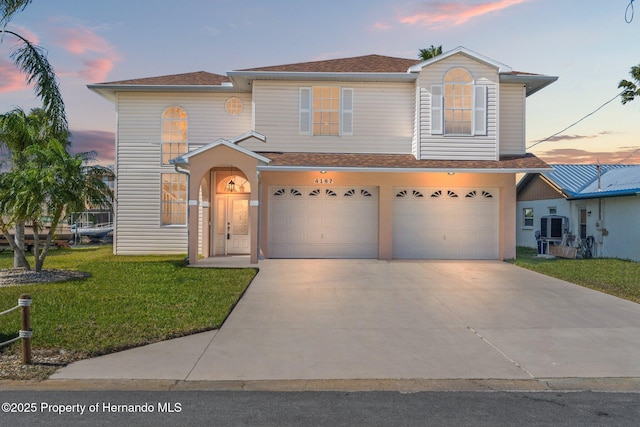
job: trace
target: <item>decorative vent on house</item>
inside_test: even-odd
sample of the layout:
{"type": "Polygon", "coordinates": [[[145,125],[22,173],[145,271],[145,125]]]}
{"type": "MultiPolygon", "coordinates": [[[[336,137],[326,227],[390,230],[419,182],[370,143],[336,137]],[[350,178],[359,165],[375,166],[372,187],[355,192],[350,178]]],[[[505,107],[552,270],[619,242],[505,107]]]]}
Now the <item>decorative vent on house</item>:
{"type": "Polygon", "coordinates": [[[365,197],[372,197],[372,194],[368,191],[364,189],[361,189],[361,195],[365,197]]]}
{"type": "Polygon", "coordinates": [[[472,198],[476,197],[477,193],[474,189],[473,191],[468,192],[465,197],[468,198],[472,198]]]}
{"type": "Polygon", "coordinates": [[[325,191],[326,195],[330,196],[331,197],[337,196],[337,195],[334,191],[330,189],[326,189],[325,191]]]}
{"type": "Polygon", "coordinates": [[[458,195],[454,192],[450,190],[448,190],[447,193],[448,196],[452,198],[458,198],[458,195]]]}
{"type": "Polygon", "coordinates": [[[320,189],[316,189],[312,191],[309,194],[309,196],[314,196],[312,197],[319,196],[321,194],[320,191],[320,189]]]}
{"type": "Polygon", "coordinates": [[[438,190],[433,193],[432,193],[430,197],[433,198],[437,198],[441,196],[442,195],[442,191],[440,190],[438,190]]]}
{"type": "Polygon", "coordinates": [[[395,197],[398,198],[404,198],[407,194],[407,190],[403,190],[399,192],[398,192],[395,197]]]}
{"type": "Polygon", "coordinates": [[[423,198],[424,196],[420,191],[414,190],[413,189],[412,193],[414,197],[419,198],[423,198]]]}
{"type": "Polygon", "coordinates": [[[351,197],[355,195],[356,194],[355,189],[352,189],[348,191],[343,195],[346,197],[351,197]]]}
{"type": "Polygon", "coordinates": [[[302,193],[296,189],[292,188],[291,189],[290,191],[291,195],[296,196],[302,196],[302,193]]]}
{"type": "Polygon", "coordinates": [[[493,198],[492,194],[488,192],[483,190],[482,192],[482,196],[485,198],[493,198]]]}
{"type": "Polygon", "coordinates": [[[283,196],[285,194],[285,190],[286,189],[282,188],[275,191],[274,196],[283,196]]]}

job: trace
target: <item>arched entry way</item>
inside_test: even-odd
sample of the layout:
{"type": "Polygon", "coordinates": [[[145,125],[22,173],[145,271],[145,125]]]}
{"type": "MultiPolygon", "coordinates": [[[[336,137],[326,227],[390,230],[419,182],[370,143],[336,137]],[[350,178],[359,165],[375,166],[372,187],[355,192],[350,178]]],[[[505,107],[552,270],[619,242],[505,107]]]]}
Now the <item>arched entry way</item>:
{"type": "Polygon", "coordinates": [[[231,140],[220,139],[172,160],[178,171],[189,175],[188,225],[188,253],[189,263],[195,266],[198,262],[198,247],[201,243],[203,255],[207,257],[218,253],[217,246],[227,253],[248,253],[252,264],[257,264],[259,251],[258,244],[259,199],[258,166],[268,164],[270,160],[256,153],[238,146],[237,143],[248,138],[256,138],[264,142],[264,136],[253,131],[231,140]],[[201,191],[203,185],[209,188],[209,200],[204,199],[207,191],[201,191]],[[222,185],[222,190],[218,192],[218,185],[222,185]],[[232,240],[231,244],[222,240],[232,240]],[[248,250],[243,248],[248,244],[248,250]]]}
{"type": "Polygon", "coordinates": [[[214,207],[211,211],[210,229],[212,256],[250,254],[251,244],[251,224],[249,216],[249,207],[251,192],[251,186],[246,176],[240,171],[231,167],[227,169],[219,168],[211,171],[212,177],[214,200],[214,207]]]}

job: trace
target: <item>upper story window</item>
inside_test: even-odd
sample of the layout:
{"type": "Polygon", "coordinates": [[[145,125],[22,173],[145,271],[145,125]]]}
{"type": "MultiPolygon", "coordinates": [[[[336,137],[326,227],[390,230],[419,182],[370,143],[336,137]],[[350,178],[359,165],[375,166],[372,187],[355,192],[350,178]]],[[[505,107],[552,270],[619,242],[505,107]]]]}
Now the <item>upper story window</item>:
{"type": "Polygon", "coordinates": [[[353,89],[334,86],[317,86],[310,88],[300,88],[299,105],[299,133],[303,135],[326,136],[344,136],[353,134],[353,89]]]}
{"type": "Polygon", "coordinates": [[[225,103],[225,111],[229,114],[234,116],[240,114],[243,110],[243,104],[242,100],[237,97],[229,97],[225,103]]]}
{"type": "Polygon", "coordinates": [[[444,80],[444,134],[451,134],[472,135],[472,124],[473,80],[471,74],[463,68],[455,68],[446,73],[444,80]]]}
{"type": "Polygon", "coordinates": [[[487,135],[487,86],[474,84],[474,78],[468,70],[458,67],[450,70],[445,74],[442,85],[435,85],[431,87],[431,134],[438,135],[468,136],[481,135],[487,135]]]}
{"type": "Polygon", "coordinates": [[[173,106],[168,108],[162,113],[162,164],[169,164],[170,160],[187,152],[187,114],[181,107],[173,106]]]}

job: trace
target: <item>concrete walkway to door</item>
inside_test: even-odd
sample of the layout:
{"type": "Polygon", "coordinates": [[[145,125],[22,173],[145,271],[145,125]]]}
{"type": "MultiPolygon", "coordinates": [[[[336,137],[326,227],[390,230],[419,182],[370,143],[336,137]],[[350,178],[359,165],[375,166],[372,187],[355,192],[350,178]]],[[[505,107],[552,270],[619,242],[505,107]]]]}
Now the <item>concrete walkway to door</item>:
{"type": "Polygon", "coordinates": [[[211,381],[363,379],[507,379],[640,377],[640,305],[529,271],[499,261],[400,261],[356,260],[266,260],[259,263],[260,272],[221,329],[75,363],[58,371],[51,379],[170,379],[184,381],[211,381]]]}

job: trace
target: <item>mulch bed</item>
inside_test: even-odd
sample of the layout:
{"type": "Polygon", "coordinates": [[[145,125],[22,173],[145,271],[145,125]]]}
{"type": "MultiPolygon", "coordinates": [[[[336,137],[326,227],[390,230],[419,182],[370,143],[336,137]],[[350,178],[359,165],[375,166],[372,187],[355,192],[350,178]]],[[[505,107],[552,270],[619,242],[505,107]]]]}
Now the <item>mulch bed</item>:
{"type": "Polygon", "coordinates": [[[43,269],[39,272],[29,271],[22,268],[17,269],[0,269],[0,286],[11,286],[31,284],[35,284],[48,283],[64,281],[82,279],[90,276],[90,274],[85,272],[69,270],[43,269]]]}

